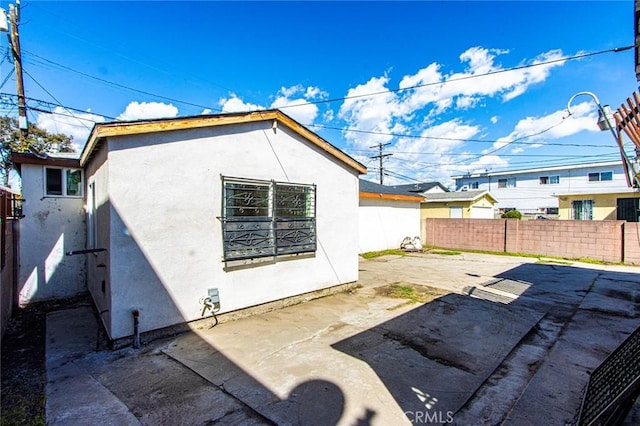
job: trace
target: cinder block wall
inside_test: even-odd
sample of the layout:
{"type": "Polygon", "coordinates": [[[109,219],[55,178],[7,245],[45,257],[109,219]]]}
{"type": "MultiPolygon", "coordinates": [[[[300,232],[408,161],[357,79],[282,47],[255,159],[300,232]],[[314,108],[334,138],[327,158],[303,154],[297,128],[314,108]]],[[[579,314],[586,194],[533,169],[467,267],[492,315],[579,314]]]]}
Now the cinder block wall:
{"type": "Polygon", "coordinates": [[[451,248],[494,251],[500,252],[505,250],[505,220],[477,219],[452,219],[427,219],[423,220],[421,238],[425,245],[447,248],[451,248]]]}
{"type": "Polygon", "coordinates": [[[640,223],[634,223],[626,222],[624,225],[624,262],[628,264],[640,265],[640,223]]]}
{"type": "Polygon", "coordinates": [[[535,220],[525,221],[509,219],[424,219],[422,228],[423,232],[422,238],[426,245],[447,248],[467,249],[514,253],[520,253],[569,258],[587,258],[609,262],[640,263],[640,231],[635,223],[627,223],[623,221],[553,221],[535,220]]]}

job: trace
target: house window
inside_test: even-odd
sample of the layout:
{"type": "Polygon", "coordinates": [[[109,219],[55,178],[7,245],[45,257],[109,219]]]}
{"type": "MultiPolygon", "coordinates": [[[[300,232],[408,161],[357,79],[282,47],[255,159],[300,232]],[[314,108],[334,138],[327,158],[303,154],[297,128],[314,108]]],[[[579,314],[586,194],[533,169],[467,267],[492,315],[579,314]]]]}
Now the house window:
{"type": "Polygon", "coordinates": [[[590,182],[607,181],[612,181],[613,177],[613,172],[609,171],[607,172],[598,172],[588,173],[588,181],[590,182]]]}
{"type": "Polygon", "coordinates": [[[552,176],[540,176],[539,179],[539,184],[542,185],[555,184],[559,184],[560,179],[559,175],[554,175],[552,176]]]}
{"type": "Polygon", "coordinates": [[[82,197],[83,193],[83,179],[82,170],[78,169],[59,168],[45,167],[45,195],[49,196],[72,197],[82,197]]]}
{"type": "Polygon", "coordinates": [[[593,200],[574,200],[572,203],[572,219],[577,220],[593,220],[593,207],[594,203],[593,200]]]}
{"type": "Polygon", "coordinates": [[[223,231],[224,261],[310,252],[316,252],[315,185],[298,184],[251,180],[223,177],[223,231]]]}
{"type": "Polygon", "coordinates": [[[498,179],[498,188],[515,188],[516,186],[516,179],[514,178],[500,178],[502,179],[498,179]]]}
{"type": "Polygon", "coordinates": [[[479,189],[479,182],[477,181],[473,181],[475,182],[470,182],[470,189],[475,190],[479,189]]]}

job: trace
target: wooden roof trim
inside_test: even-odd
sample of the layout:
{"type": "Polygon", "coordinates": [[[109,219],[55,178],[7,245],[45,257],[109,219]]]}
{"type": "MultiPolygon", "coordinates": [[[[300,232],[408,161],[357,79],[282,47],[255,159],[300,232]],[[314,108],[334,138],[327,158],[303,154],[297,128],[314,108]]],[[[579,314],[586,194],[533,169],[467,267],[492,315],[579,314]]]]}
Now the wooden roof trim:
{"type": "Polygon", "coordinates": [[[79,159],[66,158],[52,157],[44,158],[40,158],[30,153],[21,153],[13,152],[11,155],[11,161],[15,163],[22,164],[42,165],[49,166],[59,167],[80,168],[80,163],[79,159]]]}
{"type": "Polygon", "coordinates": [[[424,200],[424,197],[420,196],[416,196],[399,194],[372,193],[370,192],[359,192],[359,197],[367,199],[381,199],[399,201],[413,201],[420,202],[424,200]]]}
{"type": "Polygon", "coordinates": [[[99,140],[109,137],[169,131],[247,123],[272,120],[277,120],[288,127],[326,152],[337,158],[363,175],[367,171],[366,167],[320,137],[278,110],[267,110],[245,113],[183,118],[122,123],[95,124],[80,158],[81,165],[86,164],[99,140]]]}

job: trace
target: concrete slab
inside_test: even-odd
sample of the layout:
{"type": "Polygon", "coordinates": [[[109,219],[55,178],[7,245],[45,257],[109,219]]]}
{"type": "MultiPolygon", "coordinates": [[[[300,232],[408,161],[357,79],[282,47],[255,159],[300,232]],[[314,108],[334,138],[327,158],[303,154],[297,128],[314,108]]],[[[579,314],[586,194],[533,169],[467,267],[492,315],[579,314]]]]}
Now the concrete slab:
{"type": "Polygon", "coordinates": [[[47,350],[47,420],[52,424],[208,424],[284,424],[392,425],[466,420],[460,424],[564,424],[576,411],[589,372],[638,324],[638,295],[640,291],[640,269],[620,266],[536,264],[534,259],[464,253],[452,256],[412,253],[406,256],[360,261],[359,290],[318,299],[265,314],[204,328],[164,341],[153,342],[139,350],[95,351],[95,318],[90,310],[71,310],[48,317],[47,350]],[[393,283],[436,287],[452,292],[424,305],[377,295],[376,287],[393,283]],[[465,296],[464,289],[473,287],[504,296],[503,302],[465,296]]]}
{"type": "Polygon", "coordinates": [[[47,381],[46,418],[49,425],[91,424],[100,418],[101,423],[109,425],[134,425],[140,423],[129,411],[126,406],[107,389],[97,381],[82,367],[75,362],[95,350],[97,343],[97,322],[91,307],[79,308],[53,312],[47,315],[46,338],[46,361],[47,381]]]}

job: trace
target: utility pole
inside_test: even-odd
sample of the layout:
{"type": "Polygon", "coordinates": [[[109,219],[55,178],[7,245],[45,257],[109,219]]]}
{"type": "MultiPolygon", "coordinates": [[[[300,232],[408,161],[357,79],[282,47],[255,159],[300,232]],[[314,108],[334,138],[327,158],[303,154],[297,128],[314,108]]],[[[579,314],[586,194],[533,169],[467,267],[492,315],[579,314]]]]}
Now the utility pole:
{"type": "Polygon", "coordinates": [[[26,110],[26,103],[24,91],[22,63],[18,26],[20,19],[20,1],[16,0],[16,5],[9,5],[9,18],[11,27],[8,36],[14,61],[16,82],[16,90],[18,101],[18,126],[20,130],[20,144],[24,146],[28,132],[28,124],[26,110]]]}
{"type": "Polygon", "coordinates": [[[384,177],[383,160],[384,158],[392,155],[394,154],[383,154],[383,147],[384,147],[391,144],[390,143],[386,143],[386,144],[379,143],[378,145],[370,147],[371,148],[376,148],[376,146],[379,150],[379,154],[375,156],[370,157],[370,158],[375,159],[379,159],[380,178],[380,182],[381,186],[383,183],[384,177]]]}

